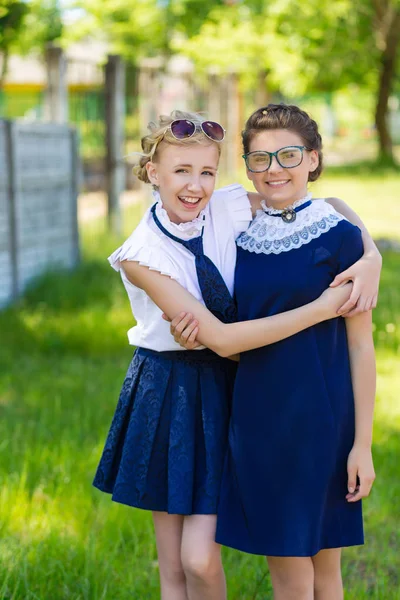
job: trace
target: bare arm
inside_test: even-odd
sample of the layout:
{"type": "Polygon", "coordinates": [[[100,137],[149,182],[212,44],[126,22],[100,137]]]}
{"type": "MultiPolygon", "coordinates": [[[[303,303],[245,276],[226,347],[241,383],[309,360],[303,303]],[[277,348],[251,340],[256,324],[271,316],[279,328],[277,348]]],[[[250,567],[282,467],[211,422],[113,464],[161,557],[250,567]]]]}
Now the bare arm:
{"type": "Polygon", "coordinates": [[[355,406],[355,435],[354,444],[348,459],[348,501],[353,502],[368,495],[375,477],[371,453],[373,416],[376,386],[376,371],[372,332],[372,324],[371,311],[359,315],[353,319],[346,319],[346,324],[353,389],[355,406]],[[356,489],[357,475],[360,481],[359,489],[356,489]]]}
{"type": "Polygon", "coordinates": [[[340,313],[346,313],[351,310],[346,316],[352,316],[376,307],[379,287],[379,282],[382,265],[382,257],[373,240],[361,219],[344,201],[338,198],[327,198],[326,201],[330,203],[335,209],[353,224],[359,227],[361,231],[364,249],[364,254],[362,258],[347,269],[341,273],[337,275],[331,285],[333,286],[340,285],[345,281],[351,280],[354,282],[353,291],[348,302],[340,309],[340,313]]]}
{"type": "Polygon", "coordinates": [[[348,221],[354,225],[358,226],[361,231],[365,255],[369,255],[381,259],[381,255],[365,225],[356,212],[342,200],[338,198],[330,197],[325,200],[334,207],[336,211],[343,215],[348,221]]]}
{"type": "Polygon", "coordinates": [[[318,299],[305,306],[278,315],[250,321],[229,324],[225,324],[220,321],[201,303],[177,282],[168,277],[132,261],[122,261],[121,265],[129,280],[135,285],[143,289],[161,310],[172,320],[175,315],[182,312],[195,314],[199,327],[197,340],[218,354],[225,357],[248,350],[264,346],[281,340],[324,320],[335,317],[337,308],[348,296],[349,291],[342,287],[336,290],[328,290],[318,299]],[[332,298],[328,293],[336,292],[338,297],[332,298]]]}

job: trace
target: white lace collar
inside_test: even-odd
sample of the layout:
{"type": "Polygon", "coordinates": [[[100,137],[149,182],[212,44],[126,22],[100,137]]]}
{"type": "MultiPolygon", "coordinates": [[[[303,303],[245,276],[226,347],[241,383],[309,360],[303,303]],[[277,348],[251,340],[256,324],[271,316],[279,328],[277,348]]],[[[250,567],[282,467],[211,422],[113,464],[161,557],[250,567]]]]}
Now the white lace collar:
{"type": "MultiPolygon", "coordinates": [[[[301,247],[328,231],[344,218],[341,214],[337,213],[332,206],[323,199],[314,199],[310,205],[297,213],[295,222],[287,223],[273,215],[282,212],[267,208],[259,211],[246,232],[242,233],[237,240],[237,245],[245,250],[259,254],[277,254],[301,247]]],[[[294,208],[303,204],[311,198],[311,194],[293,204],[294,208]]]]}
{"type": "Polygon", "coordinates": [[[184,240],[191,239],[196,235],[200,234],[207,218],[209,208],[208,205],[204,208],[196,218],[191,221],[178,224],[171,222],[166,210],[164,209],[160,195],[157,191],[153,191],[153,196],[156,203],[156,207],[155,211],[158,218],[168,232],[184,240]]]}

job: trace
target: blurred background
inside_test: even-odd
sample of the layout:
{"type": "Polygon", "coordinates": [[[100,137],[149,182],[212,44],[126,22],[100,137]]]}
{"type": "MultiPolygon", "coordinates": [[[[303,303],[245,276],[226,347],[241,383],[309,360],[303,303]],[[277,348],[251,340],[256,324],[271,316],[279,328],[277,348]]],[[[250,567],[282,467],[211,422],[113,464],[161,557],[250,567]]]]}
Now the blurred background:
{"type": "MultiPolygon", "coordinates": [[[[150,514],[115,505],[90,486],[131,354],[126,335],[133,321],[123,286],[105,259],[135,227],[150,199],[149,190],[133,178],[129,155],[140,149],[140,138],[150,120],[176,109],[198,110],[227,128],[218,185],[239,181],[251,189],[242,164],[239,134],[251,111],[272,101],[297,103],[318,121],[323,136],[326,168],[322,178],[310,188],[315,196],[340,196],[359,213],[377,242],[384,258],[379,305],[373,316],[378,369],[378,386],[374,446],[377,480],[371,497],[365,502],[366,546],[345,550],[343,564],[346,599],[400,600],[400,485],[398,463],[400,448],[400,143],[400,0],[80,0],[0,0],[0,577],[0,600],[151,600],[159,598],[158,569],[150,514]]],[[[266,600],[273,597],[264,559],[223,549],[230,600],[266,600]]]]}

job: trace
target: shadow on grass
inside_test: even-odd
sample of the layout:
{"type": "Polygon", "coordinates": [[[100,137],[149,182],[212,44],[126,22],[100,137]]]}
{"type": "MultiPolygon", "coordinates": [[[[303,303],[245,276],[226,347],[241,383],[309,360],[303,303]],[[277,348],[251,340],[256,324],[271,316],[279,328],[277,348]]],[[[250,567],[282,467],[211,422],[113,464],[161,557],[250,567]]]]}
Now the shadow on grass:
{"type": "Polygon", "coordinates": [[[53,312],[60,311],[73,313],[88,307],[98,306],[106,310],[112,306],[113,286],[121,285],[119,278],[106,261],[97,261],[83,262],[73,271],[67,271],[49,272],[38,278],[29,287],[20,303],[21,308],[30,309],[45,308],[53,312]]]}
{"type": "Polygon", "coordinates": [[[0,326],[2,342],[0,350],[0,361],[14,360],[24,354],[32,356],[38,353],[69,354],[96,356],[113,353],[126,346],[126,331],[135,324],[130,311],[129,303],[119,276],[105,261],[97,262],[92,261],[83,263],[74,271],[49,272],[32,282],[23,297],[14,305],[0,313],[0,326]]]}

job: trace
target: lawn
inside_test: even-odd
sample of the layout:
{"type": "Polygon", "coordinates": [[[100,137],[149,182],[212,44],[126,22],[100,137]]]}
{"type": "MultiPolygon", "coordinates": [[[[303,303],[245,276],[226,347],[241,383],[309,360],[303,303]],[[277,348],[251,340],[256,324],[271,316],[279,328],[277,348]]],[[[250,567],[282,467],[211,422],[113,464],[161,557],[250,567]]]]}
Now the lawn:
{"type": "MultiPolygon", "coordinates": [[[[0,600],[155,600],[159,598],[157,562],[150,514],[111,503],[109,498],[90,486],[132,349],[127,346],[126,330],[132,325],[128,302],[118,277],[104,259],[119,242],[106,234],[101,221],[86,225],[82,232],[83,262],[74,273],[50,273],[36,284],[17,305],[0,314],[1,345],[0,350],[0,600]]],[[[374,321],[378,371],[378,387],[374,449],[377,479],[372,495],[365,503],[366,546],[344,551],[343,569],[347,599],[400,600],[399,518],[400,510],[400,487],[398,461],[400,454],[400,408],[398,400],[400,387],[400,254],[385,253],[379,308],[374,313],[374,321]]],[[[330,173],[320,185],[318,193],[341,196],[357,208],[375,235],[399,238],[400,206],[395,189],[400,189],[400,176],[393,173],[358,176],[330,173]]],[[[225,550],[224,557],[229,587],[229,600],[267,600],[272,597],[269,579],[263,559],[225,550]]],[[[130,207],[125,214],[126,232],[133,227],[139,216],[139,207],[130,207]]]]}

